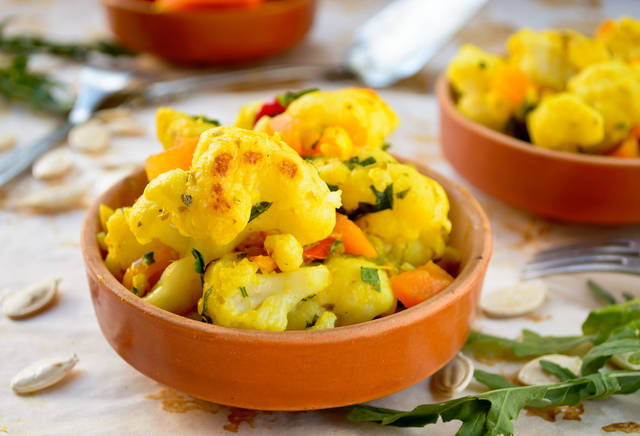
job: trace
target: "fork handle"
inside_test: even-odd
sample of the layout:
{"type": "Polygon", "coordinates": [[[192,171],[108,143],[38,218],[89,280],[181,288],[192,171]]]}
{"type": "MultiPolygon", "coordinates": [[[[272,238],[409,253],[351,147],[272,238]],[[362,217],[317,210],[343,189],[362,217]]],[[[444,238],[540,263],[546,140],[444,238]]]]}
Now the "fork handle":
{"type": "Polygon", "coordinates": [[[47,136],[36,142],[12,152],[0,161],[0,188],[8,182],[25,170],[29,168],[36,158],[66,138],[67,135],[73,126],[68,120],[62,124],[54,131],[47,136]]]}

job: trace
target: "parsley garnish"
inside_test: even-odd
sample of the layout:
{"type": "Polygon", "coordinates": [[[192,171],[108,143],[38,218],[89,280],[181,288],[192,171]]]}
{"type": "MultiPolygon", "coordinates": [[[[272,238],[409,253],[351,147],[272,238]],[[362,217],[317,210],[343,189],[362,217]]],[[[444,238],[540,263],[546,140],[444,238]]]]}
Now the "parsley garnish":
{"type": "Polygon", "coordinates": [[[320,90],[317,88],[311,88],[296,92],[288,91],[282,94],[277,94],[276,98],[279,104],[285,109],[290,103],[304,95],[308,93],[314,92],[320,90]]]}
{"type": "Polygon", "coordinates": [[[248,294],[246,290],[246,287],[242,286],[244,287],[239,287],[241,293],[244,298],[247,298],[248,296],[248,294]]]}
{"type": "Polygon", "coordinates": [[[313,327],[316,323],[319,317],[317,314],[315,314],[313,319],[311,323],[309,323],[308,321],[304,321],[306,322],[306,328],[308,328],[313,327]]]}
{"type": "Polygon", "coordinates": [[[333,185],[327,184],[328,187],[331,192],[334,192],[339,190],[339,186],[337,185],[333,185]]]}
{"type": "Polygon", "coordinates": [[[404,199],[407,194],[410,190],[412,188],[408,188],[408,189],[402,191],[396,194],[396,197],[399,199],[404,199]]]}
{"type": "Polygon", "coordinates": [[[211,318],[206,314],[207,310],[207,306],[208,298],[213,288],[211,287],[206,291],[205,292],[203,297],[203,301],[202,312],[199,314],[204,317],[203,318],[204,322],[211,324],[213,323],[211,318]]]}
{"type": "Polygon", "coordinates": [[[237,254],[237,260],[241,260],[247,257],[248,253],[241,253],[237,254]]]}
{"type": "Polygon", "coordinates": [[[250,222],[265,212],[270,208],[273,203],[271,202],[263,201],[253,206],[252,207],[249,220],[248,222],[250,222]]]}
{"type": "Polygon", "coordinates": [[[306,297],[301,300],[302,301],[308,301],[310,300],[318,294],[313,294],[311,295],[306,297]]]}
{"type": "Polygon", "coordinates": [[[374,287],[377,292],[381,293],[380,281],[377,268],[373,268],[361,267],[361,277],[362,281],[374,287]]]}
{"type": "Polygon", "coordinates": [[[627,124],[624,122],[618,122],[620,123],[616,123],[615,126],[616,129],[620,129],[622,130],[627,128],[627,124]]]}
{"type": "Polygon", "coordinates": [[[382,150],[385,151],[386,151],[390,148],[391,148],[392,145],[389,143],[384,143],[382,146],[382,150]]]}
{"type": "Polygon", "coordinates": [[[332,244],[330,248],[330,256],[333,255],[334,252],[338,245],[343,244],[343,241],[341,240],[335,240],[332,244]]]}
{"type": "Polygon", "coordinates": [[[217,127],[221,126],[220,125],[220,123],[218,120],[209,118],[203,115],[193,115],[190,117],[197,121],[200,120],[204,122],[205,123],[211,124],[217,127]]]}
{"type": "Polygon", "coordinates": [[[485,69],[487,66],[485,62],[484,61],[480,61],[479,63],[479,67],[482,69],[485,69]]]}
{"type": "Polygon", "coordinates": [[[192,204],[192,196],[188,194],[182,194],[181,197],[183,203],[188,207],[190,207],[192,204]]]}
{"type": "Polygon", "coordinates": [[[388,209],[392,209],[394,201],[393,194],[393,184],[389,184],[384,191],[377,191],[373,184],[370,188],[376,197],[376,204],[364,203],[360,202],[357,209],[348,214],[349,219],[354,221],[364,215],[371,213],[379,212],[388,209]]]}
{"type": "Polygon", "coordinates": [[[151,264],[155,263],[154,256],[154,252],[150,251],[150,252],[145,253],[142,257],[144,261],[147,265],[151,265],[151,264]]]}
{"type": "Polygon", "coordinates": [[[375,158],[371,156],[361,161],[360,160],[358,156],[356,156],[344,162],[348,167],[351,170],[355,169],[355,165],[368,166],[374,164],[377,162],[375,158]]]}
{"type": "Polygon", "coordinates": [[[139,294],[137,289],[134,285],[134,287],[132,287],[131,291],[134,295],[138,296],[138,294],[139,294]]]}
{"type": "Polygon", "coordinates": [[[193,248],[192,248],[191,252],[195,259],[194,268],[195,268],[195,272],[201,275],[201,282],[203,286],[204,284],[204,274],[206,270],[205,265],[204,257],[203,256],[197,249],[193,248]]]}

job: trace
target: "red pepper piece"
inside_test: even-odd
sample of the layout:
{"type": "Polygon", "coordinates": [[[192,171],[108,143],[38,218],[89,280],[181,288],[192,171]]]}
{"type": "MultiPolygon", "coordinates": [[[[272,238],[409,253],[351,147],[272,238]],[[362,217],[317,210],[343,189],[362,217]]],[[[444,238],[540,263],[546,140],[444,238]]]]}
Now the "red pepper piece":
{"type": "Polygon", "coordinates": [[[254,125],[258,122],[260,118],[264,116],[268,116],[272,117],[280,114],[284,112],[286,108],[281,105],[276,97],[274,97],[266,102],[260,109],[257,114],[255,118],[254,125]]]}

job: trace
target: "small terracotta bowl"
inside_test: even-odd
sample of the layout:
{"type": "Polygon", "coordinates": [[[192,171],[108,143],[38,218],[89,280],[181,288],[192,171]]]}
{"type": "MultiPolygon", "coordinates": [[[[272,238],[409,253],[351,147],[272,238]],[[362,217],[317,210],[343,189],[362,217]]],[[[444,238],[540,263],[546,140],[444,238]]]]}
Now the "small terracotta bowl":
{"type": "Polygon", "coordinates": [[[448,194],[451,204],[450,218],[453,226],[450,243],[459,249],[462,257],[462,271],[451,285],[431,300],[390,316],[351,326],[317,331],[274,332],[237,329],[207,324],[166,312],[135,296],[118,282],[105,267],[96,240],[99,224],[98,211],[100,202],[115,208],[130,204],[142,193],[146,183],[145,173],[141,171],[120,182],[96,200],[86,215],[82,230],[82,247],[92,299],[99,324],[106,339],[119,355],[140,372],[158,382],[194,397],[226,405],[259,410],[306,410],[346,406],[379,398],[399,391],[420,382],[446,364],[464,345],[475,317],[484,277],[492,249],[492,238],[488,220],[479,205],[464,189],[422,165],[415,164],[422,173],[440,182],[448,194]]]}
{"type": "Polygon", "coordinates": [[[458,111],[452,98],[451,87],[445,76],[441,74],[435,86],[440,108],[441,130],[441,141],[444,153],[455,169],[473,184],[502,201],[545,218],[575,223],[614,225],[640,223],[640,159],[628,159],[600,156],[583,155],[544,149],[493,130],[468,119],[458,111]]]}
{"type": "Polygon", "coordinates": [[[218,10],[186,12],[166,12],[158,13],[153,10],[153,2],[142,0],[101,0],[105,8],[111,29],[122,44],[133,51],[153,53],[174,63],[207,65],[244,62],[266,57],[286,50],[301,40],[311,27],[315,11],[315,0],[274,0],[265,2],[250,8],[222,8],[218,10]]]}

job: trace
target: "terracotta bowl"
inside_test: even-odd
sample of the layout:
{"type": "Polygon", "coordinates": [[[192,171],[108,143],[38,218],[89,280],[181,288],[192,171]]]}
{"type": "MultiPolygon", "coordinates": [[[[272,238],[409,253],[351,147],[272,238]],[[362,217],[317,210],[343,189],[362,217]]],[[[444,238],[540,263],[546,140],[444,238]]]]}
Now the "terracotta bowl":
{"type": "Polygon", "coordinates": [[[455,169],[473,184],[502,201],[545,218],[575,223],[603,224],[612,225],[640,223],[640,159],[627,159],[599,156],[582,155],[543,149],[488,128],[468,119],[457,111],[451,93],[451,87],[443,74],[437,81],[436,91],[440,106],[441,128],[441,141],[444,153],[455,169]]]}
{"type": "Polygon", "coordinates": [[[259,59],[284,51],[300,41],[311,27],[315,11],[315,0],[275,0],[266,2],[251,8],[225,8],[221,10],[173,13],[158,13],[153,11],[153,2],[142,0],[101,0],[106,10],[108,21],[112,30],[120,42],[126,47],[136,52],[151,52],[174,63],[189,64],[214,64],[235,63],[259,59]]]}
{"type": "Polygon", "coordinates": [[[451,244],[459,249],[463,260],[461,273],[449,287],[431,300],[390,316],[351,326],[319,331],[274,332],[236,329],[202,323],[164,311],[135,296],[118,282],[104,266],[96,240],[99,204],[104,203],[114,208],[129,205],[143,192],[146,182],[145,173],[139,172],[120,182],[100,197],[88,211],[82,229],[82,246],[91,295],[97,318],[105,338],[121,357],[143,374],[163,384],[194,397],[226,405],[259,410],[310,410],[350,405],[386,396],[418,383],[446,364],[464,345],[475,317],[484,277],[492,249],[492,238],[488,220],[477,202],[463,189],[451,181],[417,163],[418,170],[442,183],[450,198],[453,229],[451,244]]]}

